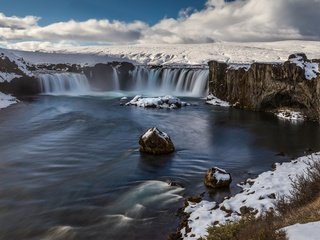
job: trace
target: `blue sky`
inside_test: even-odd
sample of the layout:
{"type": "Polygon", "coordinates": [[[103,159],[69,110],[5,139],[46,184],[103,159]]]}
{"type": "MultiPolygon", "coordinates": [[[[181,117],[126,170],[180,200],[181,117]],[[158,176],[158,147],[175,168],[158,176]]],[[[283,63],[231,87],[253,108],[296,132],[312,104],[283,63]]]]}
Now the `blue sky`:
{"type": "Polygon", "coordinates": [[[204,8],[206,0],[163,0],[159,1],[145,0],[53,0],[0,0],[0,11],[9,16],[13,15],[20,16],[32,15],[42,17],[38,24],[45,25],[60,21],[66,21],[70,19],[74,19],[78,21],[83,21],[91,18],[102,19],[119,20],[129,22],[136,20],[141,20],[149,24],[154,24],[165,17],[177,17],[180,10],[190,7],[200,10],[204,8]]]}
{"type": "Polygon", "coordinates": [[[144,44],[148,43],[165,44],[186,44],[213,43],[221,41],[232,42],[249,42],[291,40],[320,40],[320,16],[319,12],[320,6],[320,0],[310,0],[306,1],[298,0],[164,0],[158,1],[142,0],[10,0],[0,0],[0,46],[9,48],[30,49],[35,50],[45,48],[66,47],[90,45],[144,44]],[[189,7],[193,10],[186,11],[189,7]]]}

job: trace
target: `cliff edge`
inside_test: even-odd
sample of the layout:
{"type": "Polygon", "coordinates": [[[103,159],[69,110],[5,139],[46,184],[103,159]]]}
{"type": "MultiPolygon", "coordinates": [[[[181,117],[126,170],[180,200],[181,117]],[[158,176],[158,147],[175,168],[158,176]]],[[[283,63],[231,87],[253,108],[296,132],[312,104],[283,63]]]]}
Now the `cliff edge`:
{"type": "Polygon", "coordinates": [[[304,53],[290,54],[288,61],[281,63],[254,63],[246,65],[244,64],[229,64],[216,61],[209,61],[209,67],[210,71],[209,78],[209,90],[212,94],[221,99],[230,102],[233,106],[245,109],[257,111],[277,111],[280,109],[288,109],[301,112],[309,119],[314,120],[320,120],[320,81],[319,66],[320,60],[309,60],[304,53]]]}

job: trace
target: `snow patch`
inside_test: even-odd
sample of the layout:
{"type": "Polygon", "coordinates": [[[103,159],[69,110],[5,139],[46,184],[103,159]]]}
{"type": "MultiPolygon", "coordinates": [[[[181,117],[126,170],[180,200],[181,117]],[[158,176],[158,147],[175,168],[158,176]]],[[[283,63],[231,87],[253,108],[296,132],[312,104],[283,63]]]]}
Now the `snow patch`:
{"type": "Polygon", "coordinates": [[[147,139],[154,133],[158,136],[165,140],[170,140],[170,139],[167,133],[163,132],[156,128],[150,128],[142,137],[143,140],[147,139]]]}
{"type": "Polygon", "coordinates": [[[305,224],[296,224],[282,229],[282,230],[286,231],[288,239],[289,240],[319,240],[320,232],[320,221],[318,222],[313,222],[305,224]]]}
{"type": "Polygon", "coordinates": [[[211,94],[209,94],[206,99],[206,103],[210,105],[225,107],[230,107],[230,104],[229,103],[218,98],[211,94]]]}
{"type": "Polygon", "coordinates": [[[193,203],[189,202],[189,206],[185,210],[186,213],[190,213],[188,224],[192,232],[186,233],[185,229],[180,230],[185,240],[195,240],[206,236],[208,227],[214,224],[225,224],[228,222],[238,221],[241,217],[241,212],[245,211],[249,211],[258,216],[271,209],[274,209],[276,201],[282,197],[290,196],[290,192],[292,189],[292,181],[299,175],[305,174],[310,164],[314,161],[320,161],[320,153],[302,157],[290,162],[281,164],[276,164],[276,171],[268,171],[261,174],[255,179],[249,179],[244,183],[238,186],[242,188],[242,192],[229,199],[224,200],[217,209],[215,202],[202,201],[199,203],[193,203]]]}
{"type": "Polygon", "coordinates": [[[5,94],[1,92],[0,93],[0,109],[5,108],[9,106],[18,102],[18,100],[14,97],[10,95],[5,94]]]}
{"type": "Polygon", "coordinates": [[[0,82],[6,82],[4,81],[10,82],[14,79],[16,78],[20,78],[23,76],[14,73],[0,72],[0,82]]]}
{"type": "Polygon", "coordinates": [[[305,115],[300,112],[286,109],[282,110],[278,110],[275,114],[278,118],[285,120],[296,122],[300,121],[304,121],[305,119],[305,115]]]}
{"type": "Polygon", "coordinates": [[[228,69],[234,70],[245,69],[243,70],[248,71],[250,69],[251,65],[252,64],[230,64],[229,66],[228,64],[228,69]]]}
{"type": "Polygon", "coordinates": [[[138,107],[149,108],[158,108],[171,109],[175,109],[186,106],[191,105],[187,103],[180,100],[179,98],[167,95],[168,96],[160,97],[143,97],[140,95],[136,95],[132,100],[127,103],[126,102],[126,106],[133,105],[138,107]]]}
{"type": "MultiPolygon", "coordinates": [[[[0,48],[0,57],[1,59],[5,59],[7,57],[10,61],[15,63],[17,65],[18,69],[22,71],[25,75],[30,76],[30,77],[34,75],[28,70],[26,61],[18,54],[14,51],[12,50],[8,50],[0,48]]],[[[30,52],[29,54],[35,54],[31,52],[30,52]]],[[[8,79],[7,81],[9,81],[8,79]]]]}
{"type": "Polygon", "coordinates": [[[230,175],[223,170],[222,169],[218,169],[221,171],[215,171],[214,176],[214,177],[218,182],[225,181],[229,181],[230,179],[230,175]]]}
{"type": "Polygon", "coordinates": [[[299,67],[303,69],[304,69],[305,73],[305,78],[308,80],[316,79],[319,74],[319,65],[318,63],[314,63],[307,61],[304,60],[303,57],[297,54],[296,53],[296,57],[292,58],[289,59],[290,62],[295,64],[299,67]]]}

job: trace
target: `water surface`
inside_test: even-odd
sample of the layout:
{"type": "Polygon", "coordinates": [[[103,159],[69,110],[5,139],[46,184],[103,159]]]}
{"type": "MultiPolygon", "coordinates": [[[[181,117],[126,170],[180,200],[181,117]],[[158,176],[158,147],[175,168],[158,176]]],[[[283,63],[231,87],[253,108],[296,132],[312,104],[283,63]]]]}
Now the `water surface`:
{"type": "Polygon", "coordinates": [[[183,99],[195,104],[189,107],[178,110],[161,110],[119,106],[119,99],[99,96],[93,97],[41,96],[30,102],[22,102],[0,112],[0,239],[133,239],[167,239],[167,234],[177,229],[178,219],[175,215],[176,211],[183,203],[183,197],[206,192],[205,199],[218,200],[237,191],[236,183],[270,169],[273,162],[287,161],[302,154],[309,148],[320,150],[320,129],[317,123],[307,123],[293,124],[281,121],[269,114],[249,112],[205,105],[203,101],[195,98],[183,99]],[[138,150],[138,138],[147,128],[156,126],[170,135],[178,150],[172,155],[157,157],[140,154],[138,150]],[[214,166],[222,167],[231,173],[234,179],[230,191],[210,192],[203,186],[203,176],[207,169],[214,166]],[[165,181],[177,181],[185,188],[171,187],[165,181]],[[284,152],[286,156],[276,156],[280,152],[284,152]]]}

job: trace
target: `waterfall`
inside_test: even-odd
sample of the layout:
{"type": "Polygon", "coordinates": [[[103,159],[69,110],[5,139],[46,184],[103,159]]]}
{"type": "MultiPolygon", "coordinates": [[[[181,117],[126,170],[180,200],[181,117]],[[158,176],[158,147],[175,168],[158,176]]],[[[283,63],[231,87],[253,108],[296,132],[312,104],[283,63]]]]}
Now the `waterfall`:
{"type": "Polygon", "coordinates": [[[152,69],[145,67],[140,66],[135,68],[131,73],[131,77],[133,82],[133,89],[130,90],[139,91],[146,94],[158,95],[165,94],[170,94],[180,96],[192,96],[197,97],[206,95],[208,90],[208,81],[209,69],[197,69],[177,68],[173,69],[169,68],[164,69],[160,68],[152,69]]]}
{"type": "Polygon", "coordinates": [[[47,73],[45,74],[41,74],[38,76],[41,89],[42,93],[49,94],[73,94],[77,95],[84,94],[88,93],[90,90],[90,85],[88,80],[85,75],[76,73],[47,73]]]}
{"type": "MultiPolygon", "coordinates": [[[[124,75],[115,67],[112,68],[111,76],[105,76],[105,81],[109,81],[107,92],[115,94],[121,94],[122,90],[130,93],[123,93],[127,95],[140,94],[152,96],[168,95],[197,97],[206,96],[208,89],[208,81],[209,69],[181,68],[152,68],[145,66],[136,66],[134,70],[129,72],[129,74],[124,75]]],[[[95,88],[95,92],[91,90],[89,81],[84,74],[61,72],[59,73],[47,73],[38,75],[39,81],[41,87],[42,93],[58,95],[84,95],[99,94],[99,88],[95,88]]],[[[91,70],[88,74],[89,79],[94,82],[94,76],[91,70]]]]}
{"type": "Polygon", "coordinates": [[[113,67],[113,77],[112,75],[113,81],[113,85],[114,89],[112,89],[116,91],[120,90],[120,84],[118,74],[117,68],[115,67],[113,67]]]}

